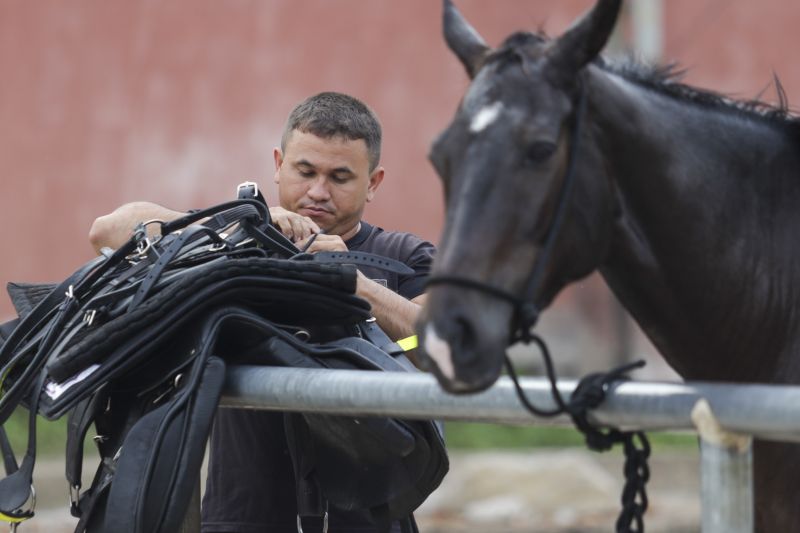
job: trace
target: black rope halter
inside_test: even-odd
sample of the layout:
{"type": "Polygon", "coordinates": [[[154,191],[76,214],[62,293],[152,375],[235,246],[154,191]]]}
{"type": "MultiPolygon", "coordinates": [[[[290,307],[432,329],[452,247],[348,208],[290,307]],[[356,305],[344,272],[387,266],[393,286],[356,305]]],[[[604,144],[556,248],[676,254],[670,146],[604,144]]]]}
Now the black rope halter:
{"type": "Polygon", "coordinates": [[[529,333],[538,320],[540,311],[535,301],[535,297],[565,217],[569,200],[575,179],[575,169],[582,123],[586,110],[586,99],[585,90],[581,84],[577,111],[574,118],[573,140],[570,146],[566,170],[554,217],[547,232],[544,245],[536,259],[532,274],[523,292],[521,297],[508,291],[485,282],[460,276],[444,275],[434,275],[427,279],[427,286],[442,285],[454,285],[486,293],[498,299],[504,300],[511,304],[514,310],[511,337],[512,343],[521,340],[530,340],[529,333]]]}
{"type": "Polygon", "coordinates": [[[589,410],[600,406],[612,382],[626,378],[625,373],[644,365],[643,361],[627,364],[603,373],[590,374],[581,379],[569,400],[565,401],[557,387],[555,370],[549,350],[544,340],[532,331],[541,313],[536,303],[536,296],[565,217],[575,178],[575,170],[582,123],[587,109],[585,88],[581,85],[566,170],[554,217],[551,222],[542,249],[535,262],[532,273],[521,297],[506,290],[485,282],[461,276],[435,275],[428,279],[427,286],[450,285],[482,292],[510,304],[513,310],[509,345],[520,341],[527,345],[536,344],[541,352],[556,408],[550,409],[539,408],[530,402],[520,384],[515,370],[508,356],[505,357],[505,366],[523,406],[535,416],[552,417],[565,413],[569,415],[577,429],[583,433],[587,447],[595,451],[606,451],[616,443],[623,443],[625,456],[624,472],[626,479],[621,498],[622,510],[617,520],[615,529],[617,533],[644,532],[643,516],[648,505],[645,485],[649,479],[647,460],[650,454],[650,445],[644,432],[623,431],[613,428],[600,430],[589,419],[589,410]]]}

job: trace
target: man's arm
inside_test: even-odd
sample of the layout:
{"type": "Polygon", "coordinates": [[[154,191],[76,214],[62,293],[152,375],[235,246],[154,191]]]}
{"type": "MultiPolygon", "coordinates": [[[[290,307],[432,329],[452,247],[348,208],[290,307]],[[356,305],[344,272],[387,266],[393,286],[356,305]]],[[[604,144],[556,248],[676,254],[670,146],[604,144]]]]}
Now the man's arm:
{"type": "MultiPolygon", "coordinates": [[[[89,239],[96,252],[99,253],[101,248],[106,247],[114,249],[118,248],[130,239],[136,226],[141,222],[151,220],[171,221],[186,215],[186,213],[169,209],[151,202],[133,202],[120,207],[111,213],[97,218],[90,228],[89,239]]],[[[279,227],[282,233],[293,240],[300,240],[320,231],[319,227],[310,219],[285,210],[278,206],[270,208],[270,214],[273,224],[279,227]]],[[[158,226],[154,225],[147,228],[148,234],[152,235],[158,230],[158,226]]]]}
{"type": "MultiPolygon", "coordinates": [[[[155,219],[165,221],[172,221],[186,214],[181,212],[172,210],[150,202],[133,202],[120,207],[111,213],[97,218],[92,225],[89,232],[89,241],[98,254],[103,247],[108,247],[114,249],[118,248],[130,239],[136,226],[142,222],[155,219]]],[[[148,233],[157,232],[158,226],[147,227],[148,233]]]]}
{"type": "MultiPolygon", "coordinates": [[[[369,302],[372,308],[372,313],[379,325],[392,340],[398,340],[413,335],[416,322],[425,298],[424,294],[410,300],[381,285],[368,278],[359,271],[357,281],[356,294],[369,302]]],[[[311,253],[322,251],[347,251],[348,249],[341,237],[337,235],[318,234],[307,251],[311,253]]],[[[299,241],[298,245],[301,249],[308,240],[299,241]]]]}
{"type": "Polygon", "coordinates": [[[423,294],[413,299],[409,300],[358,272],[356,294],[369,302],[372,308],[372,313],[379,325],[392,340],[399,340],[415,334],[414,327],[427,295],[423,294]]]}

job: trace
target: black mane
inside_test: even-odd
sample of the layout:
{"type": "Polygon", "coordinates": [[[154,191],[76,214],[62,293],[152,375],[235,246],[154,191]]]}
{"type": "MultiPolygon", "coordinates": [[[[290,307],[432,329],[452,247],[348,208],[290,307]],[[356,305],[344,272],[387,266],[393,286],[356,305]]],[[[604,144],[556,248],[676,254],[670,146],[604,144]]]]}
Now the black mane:
{"type": "Polygon", "coordinates": [[[793,113],[780,80],[775,75],[774,83],[778,99],[778,104],[763,101],[757,98],[742,100],[718,92],[694,87],[680,82],[686,71],[676,63],[648,65],[634,60],[611,61],[599,59],[597,63],[603,69],[646,88],[679,99],[706,107],[742,113],[749,116],[766,119],[770,121],[792,125],[800,127],[800,117],[793,113]]]}
{"type": "MultiPolygon", "coordinates": [[[[680,82],[686,71],[676,63],[662,64],[646,64],[631,58],[620,60],[607,60],[599,57],[594,63],[604,70],[648,89],[688,102],[709,108],[733,112],[779,124],[800,127],[800,117],[791,109],[785,90],[776,75],[773,80],[778,99],[778,104],[766,102],[757,97],[750,99],[739,99],[717,92],[705,89],[700,89],[680,82]]],[[[497,61],[501,62],[517,60],[525,54],[525,50],[540,46],[550,40],[544,32],[517,32],[512,34],[487,58],[487,62],[497,61]]]]}

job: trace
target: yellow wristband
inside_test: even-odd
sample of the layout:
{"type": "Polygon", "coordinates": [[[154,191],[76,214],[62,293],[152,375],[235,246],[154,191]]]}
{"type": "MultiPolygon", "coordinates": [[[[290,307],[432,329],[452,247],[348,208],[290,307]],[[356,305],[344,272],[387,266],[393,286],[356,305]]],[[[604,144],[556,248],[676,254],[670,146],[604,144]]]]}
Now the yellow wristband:
{"type": "Polygon", "coordinates": [[[418,340],[417,335],[413,335],[396,341],[396,343],[405,351],[409,351],[414,349],[418,347],[418,340]]]}

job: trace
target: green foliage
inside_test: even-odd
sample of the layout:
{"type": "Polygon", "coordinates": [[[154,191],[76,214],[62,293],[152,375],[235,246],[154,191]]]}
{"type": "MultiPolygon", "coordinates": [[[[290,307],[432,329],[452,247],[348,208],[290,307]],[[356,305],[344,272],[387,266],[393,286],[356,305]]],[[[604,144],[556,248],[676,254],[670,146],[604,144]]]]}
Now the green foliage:
{"type": "MultiPolygon", "coordinates": [[[[449,449],[474,450],[503,448],[510,449],[529,448],[584,447],[584,442],[581,434],[574,428],[545,426],[522,426],[461,422],[448,422],[444,425],[447,445],[449,449]]],[[[48,421],[39,416],[37,423],[37,442],[38,454],[43,457],[63,454],[66,440],[66,416],[56,421],[48,421]]],[[[661,449],[693,451],[697,449],[697,438],[691,433],[675,433],[655,432],[647,434],[655,451],[661,449]]],[[[26,449],[28,432],[28,412],[20,407],[4,425],[14,450],[20,458],[26,449]]],[[[93,450],[94,446],[89,441],[86,445],[87,450],[93,450]]],[[[91,438],[91,432],[87,440],[91,438]]]]}
{"type": "MultiPolygon", "coordinates": [[[[66,416],[56,421],[49,421],[37,416],[37,455],[42,456],[52,456],[64,453],[66,440],[66,416]]],[[[27,447],[28,433],[28,411],[23,408],[18,408],[7,421],[4,426],[13,449],[20,461],[27,447]]]]}
{"type": "MultiPolygon", "coordinates": [[[[584,446],[583,436],[575,429],[563,427],[535,426],[516,426],[460,422],[447,422],[445,426],[445,436],[448,448],[453,449],[474,450],[498,448],[578,447],[584,446]]],[[[697,441],[694,435],[687,433],[669,433],[660,432],[647,434],[654,449],[683,449],[690,451],[697,448],[697,441]]]]}

